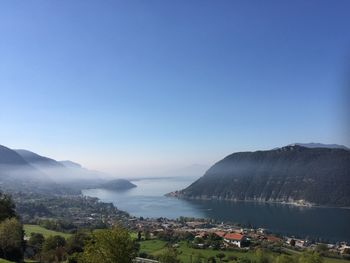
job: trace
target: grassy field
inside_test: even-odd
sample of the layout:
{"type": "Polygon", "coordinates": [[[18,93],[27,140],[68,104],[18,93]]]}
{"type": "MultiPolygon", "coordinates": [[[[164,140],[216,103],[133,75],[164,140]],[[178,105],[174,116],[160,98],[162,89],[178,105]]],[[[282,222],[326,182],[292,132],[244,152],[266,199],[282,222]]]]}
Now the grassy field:
{"type": "Polygon", "coordinates": [[[182,253],[179,256],[179,257],[183,263],[191,262],[191,257],[193,261],[198,256],[205,258],[208,258],[214,256],[214,258],[217,254],[222,253],[224,253],[227,259],[231,256],[234,256],[238,258],[241,257],[245,256],[251,259],[255,259],[255,254],[251,252],[228,251],[223,252],[221,251],[210,249],[197,249],[191,248],[185,243],[180,243],[179,251],[182,253]]]}
{"type": "MultiPolygon", "coordinates": [[[[191,248],[184,242],[180,242],[178,250],[180,253],[179,257],[183,263],[190,263],[192,257],[192,262],[199,255],[204,258],[207,258],[212,256],[216,257],[215,256],[222,251],[210,249],[197,249],[191,248]]],[[[160,240],[152,240],[142,241],[141,244],[140,251],[156,256],[162,253],[165,249],[166,242],[160,240]]],[[[241,257],[245,256],[251,259],[255,259],[255,254],[251,251],[247,252],[233,251],[225,251],[223,252],[226,256],[226,260],[230,256],[241,257]]],[[[324,263],[350,263],[350,261],[337,259],[324,258],[324,263]]]]}
{"type": "Polygon", "coordinates": [[[39,233],[43,234],[45,238],[49,236],[58,235],[63,236],[61,237],[67,238],[71,236],[71,234],[64,233],[55,231],[49,230],[37,225],[29,225],[25,224],[24,227],[25,235],[30,237],[31,233],[39,233]]]}
{"type": "MultiPolygon", "coordinates": [[[[178,250],[180,253],[179,257],[183,263],[191,262],[192,257],[192,261],[199,255],[205,258],[218,255],[221,251],[210,249],[197,249],[191,248],[184,242],[180,242],[178,250]]],[[[165,249],[166,242],[160,240],[152,240],[142,241],[141,244],[140,251],[143,252],[154,255],[155,256],[161,254],[165,249]]],[[[225,251],[224,253],[227,257],[232,256],[241,257],[245,255],[250,258],[254,258],[254,254],[251,252],[243,253],[245,252],[231,251],[225,251]]]]}
{"type": "Polygon", "coordinates": [[[149,240],[143,241],[140,243],[140,251],[145,252],[148,254],[157,255],[161,254],[165,248],[166,242],[160,240],[154,239],[153,240],[149,240]]]}

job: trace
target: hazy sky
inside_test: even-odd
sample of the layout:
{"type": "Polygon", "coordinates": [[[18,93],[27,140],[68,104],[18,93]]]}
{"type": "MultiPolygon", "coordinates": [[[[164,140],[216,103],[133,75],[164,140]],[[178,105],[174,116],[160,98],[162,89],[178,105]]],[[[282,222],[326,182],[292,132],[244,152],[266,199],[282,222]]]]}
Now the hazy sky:
{"type": "Polygon", "coordinates": [[[234,151],[267,149],[295,142],[316,142],[348,144],[346,121],[347,86],[350,73],[350,1],[291,0],[287,1],[207,1],[201,0],[151,1],[90,1],[86,0],[24,1],[9,0],[0,2],[0,144],[15,148],[24,148],[58,159],[71,159],[91,168],[117,173],[131,174],[156,169],[171,169],[196,163],[209,164],[234,151]]]}

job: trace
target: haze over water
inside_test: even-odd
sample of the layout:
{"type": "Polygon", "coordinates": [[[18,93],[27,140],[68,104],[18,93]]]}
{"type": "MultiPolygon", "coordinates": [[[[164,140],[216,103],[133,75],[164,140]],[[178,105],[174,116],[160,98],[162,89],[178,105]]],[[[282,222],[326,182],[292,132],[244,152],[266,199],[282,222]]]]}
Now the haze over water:
{"type": "Polygon", "coordinates": [[[175,190],[183,189],[194,181],[194,178],[182,178],[168,178],[142,179],[135,181],[131,181],[138,187],[124,191],[113,191],[102,189],[92,189],[83,191],[84,195],[96,197],[105,202],[111,202],[118,208],[138,217],[148,217],[152,218],[165,217],[174,219],[182,216],[204,218],[212,218],[221,221],[229,221],[246,225],[250,224],[254,227],[263,227],[273,232],[288,235],[319,237],[325,240],[334,241],[346,241],[350,242],[350,230],[347,223],[350,222],[350,209],[305,207],[300,207],[289,205],[248,202],[240,202],[197,200],[182,200],[165,196],[163,195],[175,190]]]}

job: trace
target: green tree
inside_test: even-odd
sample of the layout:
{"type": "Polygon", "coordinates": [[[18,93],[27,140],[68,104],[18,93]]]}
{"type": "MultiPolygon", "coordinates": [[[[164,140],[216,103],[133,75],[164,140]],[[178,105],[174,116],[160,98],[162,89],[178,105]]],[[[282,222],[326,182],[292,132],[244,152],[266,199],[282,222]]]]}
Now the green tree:
{"type": "Polygon", "coordinates": [[[66,241],[62,236],[56,235],[55,236],[51,236],[46,239],[43,244],[43,250],[46,251],[47,251],[58,248],[59,247],[64,247],[66,243],[66,241]]]}
{"type": "Polygon", "coordinates": [[[31,233],[30,239],[28,241],[28,245],[31,246],[36,254],[41,252],[43,244],[45,240],[44,236],[40,233],[31,233]]]}
{"type": "Polygon", "coordinates": [[[144,232],[145,240],[149,240],[151,236],[150,233],[150,231],[149,230],[145,230],[144,232]]]}
{"type": "Polygon", "coordinates": [[[66,259],[66,255],[65,248],[66,240],[61,236],[57,235],[55,236],[51,236],[44,240],[41,256],[41,259],[45,262],[60,262],[66,259]]]}
{"type": "Polygon", "coordinates": [[[2,193],[0,191],[0,222],[8,218],[16,217],[15,206],[10,196],[2,193]]]}
{"type": "Polygon", "coordinates": [[[10,260],[18,262],[23,259],[23,253],[24,243],[23,239],[24,233],[22,225],[15,217],[10,219],[5,219],[0,225],[0,257],[10,260]]]}
{"type": "Polygon", "coordinates": [[[84,248],[84,251],[80,262],[85,263],[98,263],[102,262],[107,263],[131,263],[136,256],[138,251],[135,242],[131,238],[127,230],[123,228],[119,227],[115,227],[110,230],[103,230],[93,233],[91,240],[88,241],[84,248]]]}
{"type": "Polygon", "coordinates": [[[159,261],[163,263],[179,263],[181,262],[178,257],[179,254],[177,250],[173,248],[167,248],[166,251],[161,254],[158,258],[159,261]]]}
{"type": "Polygon", "coordinates": [[[87,234],[83,232],[78,232],[67,239],[66,246],[66,250],[68,254],[79,253],[83,252],[84,244],[89,238],[87,234]]]}
{"type": "Polygon", "coordinates": [[[142,232],[140,231],[138,231],[138,241],[141,241],[142,237],[142,232]]]}

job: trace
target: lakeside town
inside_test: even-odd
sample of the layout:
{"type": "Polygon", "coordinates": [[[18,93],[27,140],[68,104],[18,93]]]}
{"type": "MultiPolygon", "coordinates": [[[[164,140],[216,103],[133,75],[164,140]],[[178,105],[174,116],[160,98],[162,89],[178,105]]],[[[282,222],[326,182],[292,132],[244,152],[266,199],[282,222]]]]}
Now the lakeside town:
{"type": "MultiPolygon", "coordinates": [[[[141,233],[148,239],[157,238],[161,238],[170,240],[175,237],[180,237],[191,240],[191,247],[199,249],[211,248],[222,249],[241,249],[243,250],[256,249],[257,246],[266,247],[275,245],[282,249],[292,249],[297,251],[301,251],[306,249],[315,251],[321,248],[328,251],[329,254],[338,255],[350,254],[350,246],[344,241],[333,243],[323,243],[310,239],[302,239],[289,236],[279,236],[271,233],[267,230],[262,228],[243,228],[235,224],[223,223],[216,223],[211,220],[180,217],[179,219],[174,220],[163,218],[154,219],[148,218],[135,218],[129,218],[127,227],[133,231],[141,233]]],[[[174,247],[177,246],[175,241],[174,247]]]]}
{"type": "Polygon", "coordinates": [[[181,217],[176,219],[160,218],[145,218],[132,216],[125,212],[120,210],[110,203],[101,202],[98,198],[74,195],[70,196],[51,196],[29,193],[19,193],[12,195],[16,204],[18,212],[25,224],[36,224],[48,229],[69,233],[73,233],[80,229],[99,229],[108,228],[115,225],[120,225],[131,231],[144,239],[162,239],[171,243],[176,246],[176,243],[183,240],[189,240],[192,248],[201,249],[213,248],[218,249],[234,249],[249,250],[258,247],[279,247],[282,249],[292,249],[298,251],[307,250],[318,250],[320,246],[330,254],[334,256],[338,256],[350,254],[350,246],[343,240],[333,243],[326,243],[322,240],[307,238],[300,238],[293,236],[285,236],[270,232],[268,229],[243,226],[236,223],[224,222],[220,222],[210,219],[181,217]]]}

